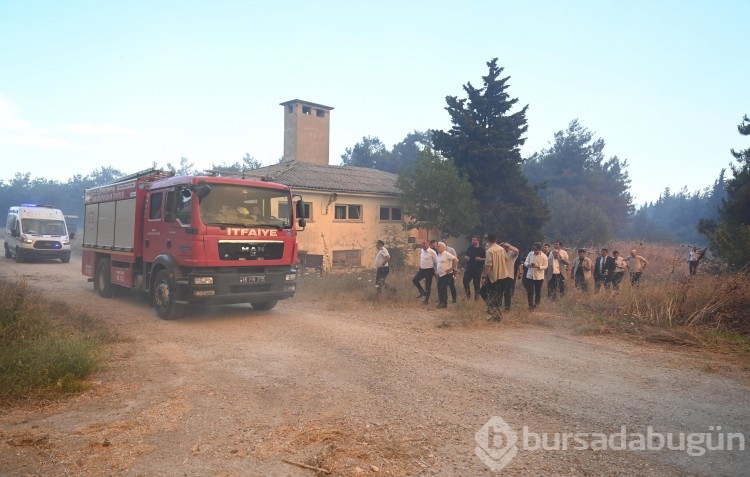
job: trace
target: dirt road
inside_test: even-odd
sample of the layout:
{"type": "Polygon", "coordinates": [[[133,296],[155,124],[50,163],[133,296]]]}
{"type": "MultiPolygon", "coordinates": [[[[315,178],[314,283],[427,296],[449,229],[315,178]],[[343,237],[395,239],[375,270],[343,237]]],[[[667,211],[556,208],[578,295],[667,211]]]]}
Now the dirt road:
{"type": "Polygon", "coordinates": [[[20,405],[0,410],[0,476],[116,475],[121,476],[301,476],[326,475],[297,464],[325,469],[336,475],[748,475],[750,450],[738,450],[739,436],[750,439],[750,393],[747,374],[723,358],[691,350],[634,345],[611,337],[577,337],[561,327],[542,328],[508,323],[439,328],[438,310],[417,308],[396,312],[366,308],[332,312],[327,304],[297,298],[280,303],[273,311],[256,312],[245,306],[194,308],[178,321],[160,321],[144,299],[135,296],[101,299],[80,274],[80,257],[67,264],[2,262],[1,276],[25,277],[41,291],[110,324],[120,338],[114,345],[110,369],[94,377],[90,391],[47,405],[20,405]],[[636,450],[656,445],[669,435],[676,450],[636,450]],[[538,449],[544,432],[548,437],[546,448],[565,443],[567,450],[538,449]],[[706,450],[731,442],[735,450],[706,450]],[[479,432],[492,419],[492,430],[479,432]],[[634,450],[617,450],[623,442],[634,450]]]}

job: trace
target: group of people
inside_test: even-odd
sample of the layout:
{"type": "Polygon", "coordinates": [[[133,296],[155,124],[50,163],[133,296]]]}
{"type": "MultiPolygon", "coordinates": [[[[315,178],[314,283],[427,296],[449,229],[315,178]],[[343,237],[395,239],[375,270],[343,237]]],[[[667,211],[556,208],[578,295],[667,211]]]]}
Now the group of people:
{"type": "MultiPolygon", "coordinates": [[[[582,292],[587,292],[589,283],[593,277],[595,291],[599,292],[602,286],[606,289],[618,290],[626,274],[629,273],[631,285],[637,286],[649,262],[633,248],[625,259],[615,250],[610,257],[608,248],[601,248],[599,255],[594,261],[587,257],[585,249],[579,249],[577,258],[571,259],[559,240],[552,245],[537,242],[523,259],[518,248],[507,242],[498,243],[496,234],[488,234],[484,246],[478,234],[473,236],[470,245],[463,256],[464,272],[462,283],[467,301],[472,298],[472,284],[474,300],[484,299],[487,305],[487,312],[491,321],[501,321],[501,309],[510,310],[515,290],[516,279],[521,279],[526,291],[529,309],[533,310],[540,304],[543,285],[547,281],[547,296],[553,300],[565,293],[567,279],[573,280],[574,286],[582,292]]],[[[438,308],[447,308],[449,292],[454,304],[457,297],[455,277],[459,262],[456,251],[443,242],[422,240],[420,252],[419,268],[412,281],[419,293],[418,298],[429,304],[433,279],[437,277],[438,308]]],[[[382,240],[378,240],[375,264],[377,270],[376,283],[378,290],[385,286],[390,256],[382,240]]]]}

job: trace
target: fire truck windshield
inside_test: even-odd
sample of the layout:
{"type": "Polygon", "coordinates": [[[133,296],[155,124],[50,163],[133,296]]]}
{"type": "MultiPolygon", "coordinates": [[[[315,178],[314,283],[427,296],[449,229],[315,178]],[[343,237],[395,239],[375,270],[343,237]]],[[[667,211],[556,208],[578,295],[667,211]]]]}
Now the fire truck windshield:
{"type": "Polygon", "coordinates": [[[267,227],[288,228],[292,226],[291,207],[291,201],[288,191],[226,184],[211,184],[210,193],[201,200],[199,205],[201,219],[204,224],[221,226],[226,225],[250,227],[256,227],[263,226],[267,227]]]}

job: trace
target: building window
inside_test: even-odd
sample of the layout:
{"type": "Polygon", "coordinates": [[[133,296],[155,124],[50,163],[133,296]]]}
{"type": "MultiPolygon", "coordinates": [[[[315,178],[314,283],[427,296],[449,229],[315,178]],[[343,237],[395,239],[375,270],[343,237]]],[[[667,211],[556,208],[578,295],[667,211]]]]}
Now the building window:
{"type": "Polygon", "coordinates": [[[402,218],[401,209],[400,207],[396,207],[380,206],[380,221],[401,221],[402,218]]]}
{"type": "Polygon", "coordinates": [[[289,113],[293,113],[294,111],[294,106],[291,104],[287,105],[288,114],[289,113]]]}
{"type": "Polygon", "coordinates": [[[316,108],[316,116],[321,118],[325,117],[325,110],[316,108]]]}
{"type": "Polygon", "coordinates": [[[355,267],[361,267],[361,250],[341,250],[341,251],[332,251],[332,268],[337,269],[355,267]]]}
{"type": "Polygon", "coordinates": [[[308,202],[303,202],[303,218],[310,220],[312,220],[312,213],[311,215],[312,204],[308,202]]]}
{"type": "MultiPolygon", "coordinates": [[[[288,204],[284,203],[279,203],[278,210],[278,217],[289,217],[288,204]]],[[[303,217],[308,220],[312,220],[311,210],[312,208],[312,204],[308,202],[303,202],[304,213],[303,217]]],[[[301,217],[297,217],[298,220],[301,217]]]]}
{"type": "Polygon", "coordinates": [[[303,114],[310,115],[312,111],[312,108],[309,106],[303,106],[302,109],[303,114]]]}
{"type": "Polygon", "coordinates": [[[335,220],[343,220],[360,221],[362,218],[361,210],[362,206],[360,205],[335,205],[335,220]]]}

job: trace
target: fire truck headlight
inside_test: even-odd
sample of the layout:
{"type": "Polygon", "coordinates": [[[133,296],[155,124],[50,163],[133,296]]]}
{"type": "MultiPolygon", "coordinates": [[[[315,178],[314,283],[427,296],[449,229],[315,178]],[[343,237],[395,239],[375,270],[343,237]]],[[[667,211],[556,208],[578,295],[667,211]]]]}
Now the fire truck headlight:
{"type": "Polygon", "coordinates": [[[296,274],[294,273],[290,273],[285,275],[285,281],[295,281],[296,279],[296,274]]]}
{"type": "Polygon", "coordinates": [[[25,236],[21,236],[21,239],[22,243],[27,244],[32,244],[33,242],[33,240],[32,239],[25,236]]]}
{"type": "Polygon", "coordinates": [[[199,277],[194,277],[193,282],[196,285],[211,285],[215,282],[214,281],[212,276],[197,276],[199,277]]]}

